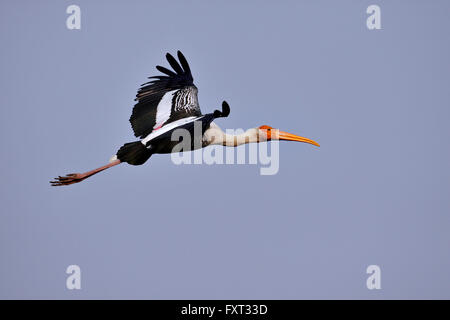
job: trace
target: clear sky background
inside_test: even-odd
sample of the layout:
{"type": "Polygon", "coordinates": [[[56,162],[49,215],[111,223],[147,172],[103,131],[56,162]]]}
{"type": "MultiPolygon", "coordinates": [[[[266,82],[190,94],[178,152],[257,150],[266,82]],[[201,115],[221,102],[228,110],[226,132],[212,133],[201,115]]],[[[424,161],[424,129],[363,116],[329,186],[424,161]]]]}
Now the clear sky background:
{"type": "Polygon", "coordinates": [[[101,298],[190,299],[415,298],[450,298],[450,151],[450,83],[449,2],[445,1],[350,1],[118,1],[2,1],[0,5],[1,204],[0,225],[0,298],[101,298]],[[257,165],[174,165],[168,155],[155,155],[143,166],[120,165],[74,186],[53,188],[47,182],[56,175],[89,170],[106,163],[123,143],[135,140],[128,122],[138,86],[157,73],[154,65],[167,65],[164,54],[181,49],[191,65],[203,113],[213,111],[225,98],[232,108],[229,118],[216,120],[222,128],[249,128],[265,124],[317,140],[322,148],[298,143],[280,143],[280,172],[273,176],[261,176],[257,165]],[[66,268],[73,263],[82,267],[82,290],[66,290],[66,268]],[[66,29],[66,8],[73,3],[81,7],[81,30],[66,29]],[[366,8],[373,3],[381,7],[381,30],[366,29],[366,8]],[[381,290],[366,289],[366,267],[373,264],[381,266],[381,290]]]}

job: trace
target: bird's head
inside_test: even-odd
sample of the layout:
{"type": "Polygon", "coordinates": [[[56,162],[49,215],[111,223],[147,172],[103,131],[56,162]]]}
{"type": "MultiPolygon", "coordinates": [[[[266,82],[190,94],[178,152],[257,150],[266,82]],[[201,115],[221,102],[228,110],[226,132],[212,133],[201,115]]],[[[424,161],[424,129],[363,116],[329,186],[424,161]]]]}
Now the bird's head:
{"type": "Polygon", "coordinates": [[[259,127],[258,126],[259,137],[263,139],[260,140],[278,140],[295,141],[307,143],[320,147],[320,145],[316,142],[310,139],[302,137],[275,129],[267,125],[263,125],[259,127]]]}

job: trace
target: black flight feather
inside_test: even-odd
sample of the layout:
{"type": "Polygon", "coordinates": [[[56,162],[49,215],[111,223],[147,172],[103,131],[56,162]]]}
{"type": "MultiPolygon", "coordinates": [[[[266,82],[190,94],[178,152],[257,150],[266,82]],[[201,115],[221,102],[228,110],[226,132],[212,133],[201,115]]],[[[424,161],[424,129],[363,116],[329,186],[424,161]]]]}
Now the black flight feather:
{"type": "Polygon", "coordinates": [[[169,53],[168,54],[167,52],[166,57],[169,63],[174,70],[178,75],[183,75],[184,73],[183,69],[181,67],[174,57],[169,53]]]}
{"type": "Polygon", "coordinates": [[[230,108],[227,102],[225,101],[223,101],[222,106],[222,111],[218,110],[215,110],[213,113],[214,118],[224,117],[228,117],[228,116],[230,112],[230,108]]]}
{"type": "MultiPolygon", "coordinates": [[[[189,101],[197,101],[197,90],[194,84],[190,68],[185,57],[181,52],[176,52],[181,63],[178,63],[174,57],[168,53],[166,56],[167,60],[174,71],[158,65],[156,69],[164,74],[150,77],[151,81],[144,83],[138,91],[135,99],[137,102],[134,107],[130,120],[135,136],[142,138],[152,132],[156,122],[156,117],[158,105],[164,95],[169,91],[184,89],[188,87],[194,87],[195,90],[190,90],[195,96],[189,101]]],[[[172,111],[171,118],[164,123],[172,122],[180,118],[194,115],[195,116],[202,115],[197,102],[197,105],[190,105],[190,109],[182,108],[185,111],[172,111]]]]}
{"type": "Polygon", "coordinates": [[[182,51],[178,51],[177,54],[182,67],[183,68],[185,73],[187,74],[191,74],[191,71],[188,63],[186,59],[182,53],[180,52],[182,51]]]}
{"type": "MultiPolygon", "coordinates": [[[[156,65],[156,69],[161,72],[169,76],[177,76],[175,75],[177,74],[172,71],[164,67],[158,65],[157,67],[156,65]]],[[[155,77],[154,77],[152,78],[157,78],[155,77]]]]}

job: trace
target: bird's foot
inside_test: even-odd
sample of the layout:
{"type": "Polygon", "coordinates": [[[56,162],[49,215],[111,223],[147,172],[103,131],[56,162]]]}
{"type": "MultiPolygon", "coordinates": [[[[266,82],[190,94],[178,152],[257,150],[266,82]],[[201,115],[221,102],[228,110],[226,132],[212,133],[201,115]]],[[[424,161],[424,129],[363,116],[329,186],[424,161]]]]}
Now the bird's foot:
{"type": "Polygon", "coordinates": [[[84,174],[76,173],[72,173],[64,176],[59,176],[53,179],[56,179],[50,182],[52,186],[59,186],[68,185],[76,183],[83,181],[86,177],[84,174]]]}

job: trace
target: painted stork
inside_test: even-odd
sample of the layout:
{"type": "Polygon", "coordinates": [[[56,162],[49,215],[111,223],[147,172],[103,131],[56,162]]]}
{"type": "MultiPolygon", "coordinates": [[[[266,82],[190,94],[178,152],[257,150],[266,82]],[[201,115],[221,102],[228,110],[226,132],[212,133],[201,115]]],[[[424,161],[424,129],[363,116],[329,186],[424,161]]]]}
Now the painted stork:
{"type": "Polygon", "coordinates": [[[151,81],[144,83],[138,91],[135,99],[136,103],[129,120],[135,134],[140,140],[124,144],[110,160],[106,165],[84,173],[72,173],[65,176],[59,176],[49,183],[53,186],[62,186],[80,182],[95,174],[124,162],[133,165],[142,165],[154,154],[171,153],[179,141],[172,141],[172,133],[177,129],[185,129],[191,134],[192,150],[205,147],[209,145],[219,145],[234,147],[248,143],[256,143],[269,140],[283,140],[303,142],[319,146],[317,142],[306,138],[280,131],[266,125],[248,130],[242,134],[230,135],[223,132],[213,121],[214,119],[228,116],[230,111],[229,105],[223,100],[222,111],[216,110],[212,113],[202,115],[200,110],[197,93],[198,89],[194,84],[190,68],[184,55],[178,50],[179,63],[171,54],[167,53],[166,57],[173,71],[161,66],[155,68],[165,75],[149,77],[151,81]],[[194,128],[196,123],[201,127],[201,132],[195,132],[194,128]]]}

